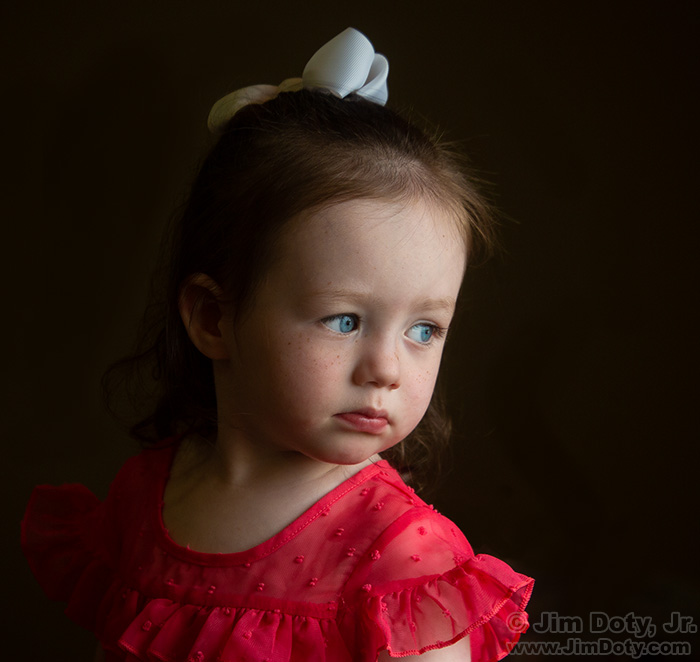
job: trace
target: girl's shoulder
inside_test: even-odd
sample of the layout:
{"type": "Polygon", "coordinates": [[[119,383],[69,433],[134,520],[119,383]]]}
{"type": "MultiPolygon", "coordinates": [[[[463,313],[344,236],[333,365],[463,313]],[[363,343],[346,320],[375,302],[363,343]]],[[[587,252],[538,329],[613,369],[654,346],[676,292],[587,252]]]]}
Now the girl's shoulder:
{"type": "Polygon", "coordinates": [[[145,519],[150,510],[146,507],[149,502],[157,504],[157,492],[167,477],[176,448],[174,440],[167,440],[126,460],[112,482],[106,500],[102,501],[90,490],[82,484],[40,485],[33,490],[22,521],[21,538],[23,551],[36,577],[49,596],[57,600],[68,600],[75,585],[93,570],[97,572],[116,565],[121,550],[130,543],[124,537],[125,533],[139,525],[139,518],[145,519]]]}
{"type": "Polygon", "coordinates": [[[512,589],[532,584],[529,578],[513,571],[506,563],[487,555],[476,555],[459,526],[420,498],[387,463],[381,462],[377,473],[367,481],[357,495],[357,501],[368,500],[363,504],[355,503],[350,534],[364,539],[363,551],[349,580],[345,585],[346,598],[356,591],[364,594],[397,590],[424,581],[426,577],[437,577],[468,566],[469,571],[479,568],[498,577],[498,581],[512,589]]]}
{"type": "Polygon", "coordinates": [[[413,655],[454,643],[469,634],[473,659],[500,659],[528,626],[523,612],[532,592],[534,580],[515,571],[507,563],[488,555],[475,555],[468,541],[457,525],[417,496],[388,464],[382,463],[378,472],[365,482],[353,498],[357,501],[351,531],[357,540],[364,539],[353,568],[343,585],[338,622],[343,636],[350,637],[351,631],[362,632],[364,645],[370,650],[388,650],[401,655],[413,655]]]}
{"type": "Polygon", "coordinates": [[[156,484],[166,482],[170,473],[180,445],[179,439],[171,438],[141,449],[142,450],[126,460],[118,472],[110,487],[108,500],[116,496],[123,497],[126,493],[135,494],[139,489],[154,488],[156,484]]]}
{"type": "Polygon", "coordinates": [[[332,521],[345,517],[349,526],[345,534],[365,541],[371,558],[376,561],[383,549],[387,554],[403,554],[407,551],[415,564],[422,551],[432,550],[430,554],[424,554],[426,560],[431,559],[433,563],[449,564],[456,558],[465,558],[473,555],[472,549],[459,527],[418,496],[414,489],[406,484],[395,469],[382,459],[370,469],[360,473],[343,496],[343,501],[338,504],[339,513],[332,521]],[[440,553],[445,557],[441,562],[435,558],[440,553]]]}

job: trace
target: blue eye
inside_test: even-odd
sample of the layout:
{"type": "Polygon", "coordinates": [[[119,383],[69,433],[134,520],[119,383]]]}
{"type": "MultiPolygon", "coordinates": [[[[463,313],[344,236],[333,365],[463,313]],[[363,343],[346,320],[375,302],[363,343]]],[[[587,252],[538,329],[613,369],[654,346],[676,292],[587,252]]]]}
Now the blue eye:
{"type": "Polygon", "coordinates": [[[357,316],[353,314],[341,314],[327,318],[322,321],[328,328],[338,333],[347,334],[357,329],[359,325],[359,320],[357,316]]]}
{"type": "Polygon", "coordinates": [[[406,335],[411,339],[422,344],[428,344],[435,334],[439,336],[440,329],[435,325],[427,323],[419,323],[410,328],[406,335]]]}

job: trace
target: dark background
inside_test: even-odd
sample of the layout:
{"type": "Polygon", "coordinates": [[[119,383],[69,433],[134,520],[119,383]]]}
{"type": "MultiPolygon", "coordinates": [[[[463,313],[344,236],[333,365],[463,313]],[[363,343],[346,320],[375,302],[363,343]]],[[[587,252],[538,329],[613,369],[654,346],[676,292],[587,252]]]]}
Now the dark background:
{"type": "MultiPolygon", "coordinates": [[[[94,644],[42,596],[19,552],[19,521],[34,483],[84,482],[102,497],[123,460],[137,450],[100,404],[99,379],[107,364],[129,351],[144,303],[162,226],[182,197],[208,141],[205,119],[212,102],[237,87],[295,77],[318,47],[350,24],[365,32],[390,62],[390,105],[430,119],[469,153],[475,166],[493,183],[496,200],[504,214],[502,255],[467,275],[465,300],[444,367],[458,432],[433,502],[462,527],[477,552],[494,553],[537,580],[530,611],[532,621],[551,611],[588,620],[589,611],[652,616],[658,628],[675,611],[698,618],[697,413],[696,255],[698,242],[696,109],[698,20],[691,3],[453,2],[359,2],[344,6],[323,2],[202,2],[4,3],[0,12],[5,42],[2,139],[5,165],[2,233],[4,377],[2,399],[6,591],[5,656],[30,660],[89,660],[94,644]]],[[[556,635],[530,630],[526,639],[552,640],[556,635]]],[[[689,640],[689,635],[659,633],[658,640],[689,640]]]]}

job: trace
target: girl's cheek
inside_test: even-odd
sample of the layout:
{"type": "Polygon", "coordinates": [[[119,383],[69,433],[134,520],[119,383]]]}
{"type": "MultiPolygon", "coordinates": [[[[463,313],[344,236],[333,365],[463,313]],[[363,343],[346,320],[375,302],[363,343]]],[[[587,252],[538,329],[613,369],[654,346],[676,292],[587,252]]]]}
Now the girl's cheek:
{"type": "Polygon", "coordinates": [[[341,371],[346,360],[336,347],[329,348],[310,336],[301,334],[287,343],[285,355],[281,359],[285,369],[285,373],[298,379],[301,373],[306,373],[309,377],[313,375],[317,380],[325,374],[341,371]]]}
{"type": "Polygon", "coordinates": [[[286,341],[286,345],[281,359],[288,362],[296,362],[298,367],[300,361],[307,361],[314,356],[315,347],[310,334],[299,332],[286,341]]]}
{"type": "Polygon", "coordinates": [[[417,371],[413,376],[413,386],[414,398],[417,405],[425,401],[429,401],[432,396],[434,390],[437,374],[437,369],[426,369],[424,368],[417,371]]]}

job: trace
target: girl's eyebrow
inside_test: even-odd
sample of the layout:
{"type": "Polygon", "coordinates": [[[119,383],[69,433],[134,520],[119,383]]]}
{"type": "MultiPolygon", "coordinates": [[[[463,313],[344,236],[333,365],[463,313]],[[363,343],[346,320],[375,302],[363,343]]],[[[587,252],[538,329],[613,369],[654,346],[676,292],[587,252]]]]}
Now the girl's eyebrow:
{"type": "Polygon", "coordinates": [[[456,307],[456,299],[449,297],[445,297],[443,298],[426,298],[422,299],[418,302],[416,307],[422,309],[433,311],[435,310],[440,311],[445,311],[450,313],[453,313],[456,307]]]}
{"type": "MultiPolygon", "coordinates": [[[[326,290],[315,290],[307,294],[306,299],[318,299],[341,300],[359,303],[365,302],[373,297],[373,293],[369,291],[342,289],[330,289],[326,290]]],[[[456,300],[451,297],[423,297],[412,302],[412,307],[416,309],[430,311],[444,311],[452,314],[456,306],[456,300]]]]}

